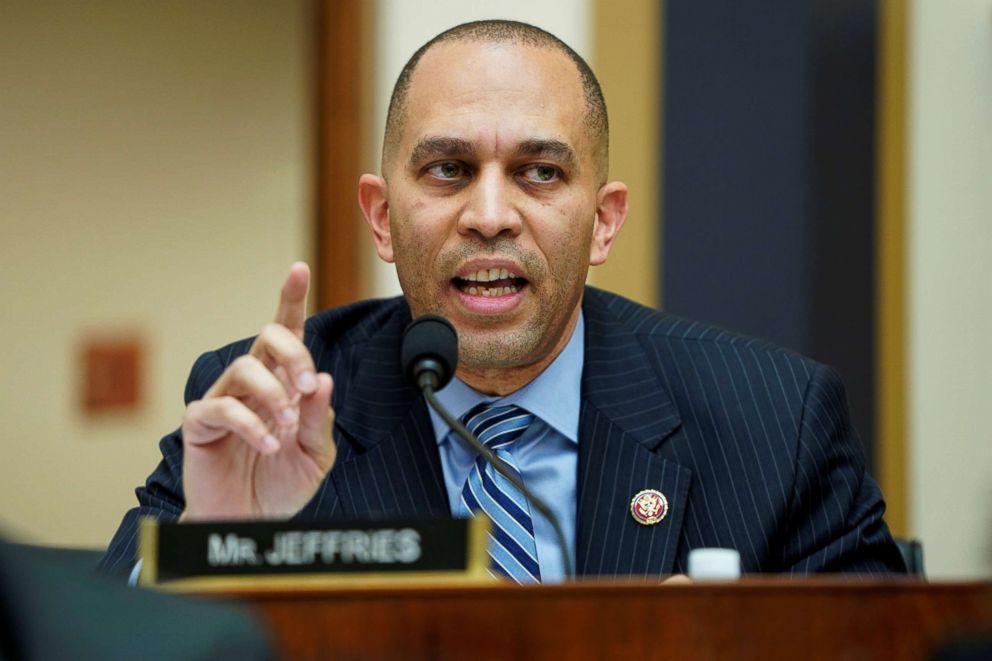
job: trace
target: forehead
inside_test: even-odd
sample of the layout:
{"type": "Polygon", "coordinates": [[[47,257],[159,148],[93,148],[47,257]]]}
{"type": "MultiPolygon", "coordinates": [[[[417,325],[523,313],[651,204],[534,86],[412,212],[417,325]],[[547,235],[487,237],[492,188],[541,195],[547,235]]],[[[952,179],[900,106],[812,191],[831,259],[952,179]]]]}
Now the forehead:
{"type": "Polygon", "coordinates": [[[578,68],[568,57],[555,49],[500,42],[454,42],[435,45],[422,57],[411,79],[401,144],[407,147],[428,135],[452,136],[480,144],[513,144],[532,139],[557,139],[571,144],[581,152],[587,141],[585,126],[585,99],[578,68]]]}

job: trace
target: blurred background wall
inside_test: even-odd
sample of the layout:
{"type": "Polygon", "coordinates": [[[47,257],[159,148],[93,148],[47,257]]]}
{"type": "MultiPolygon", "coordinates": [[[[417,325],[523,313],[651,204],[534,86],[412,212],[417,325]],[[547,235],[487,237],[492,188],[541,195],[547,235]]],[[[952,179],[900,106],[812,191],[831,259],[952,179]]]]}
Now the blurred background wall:
{"type": "Polygon", "coordinates": [[[925,541],[928,564],[940,575],[992,575],[992,425],[989,420],[989,402],[992,397],[992,128],[992,4],[986,0],[961,0],[950,4],[936,0],[913,0],[909,16],[907,78],[908,115],[906,197],[907,366],[909,454],[908,506],[910,530],[925,541]]]}
{"type": "Polygon", "coordinates": [[[103,546],[134,499],[133,490],[158,462],[157,439],[180,424],[183,383],[199,352],[253,333],[272,314],[284,269],[295,259],[308,257],[311,219],[309,193],[309,30],[301,2],[100,0],[17,1],[0,3],[0,250],[2,329],[0,333],[2,452],[0,463],[0,525],[9,534],[45,543],[103,546]],[[85,416],[80,406],[81,343],[92,334],[141,338],[146,354],[142,401],[134,411],[85,416]]]}
{"type": "MultiPolygon", "coordinates": [[[[272,312],[277,287],[289,262],[303,257],[321,266],[315,247],[315,200],[324,193],[314,182],[315,80],[315,0],[124,1],[6,0],[0,5],[0,197],[2,298],[0,414],[5,423],[0,464],[0,529],[45,544],[103,546],[159,456],[155,441],[181,421],[183,382],[197,353],[255,332],[272,312]],[[136,410],[87,416],[80,405],[81,347],[89,337],[136,339],[144,349],[143,394],[136,410]]],[[[992,0],[879,2],[879,29],[891,28],[891,8],[906,21],[895,67],[904,86],[890,112],[906,125],[896,148],[879,159],[879,175],[890,175],[896,222],[878,229],[874,240],[897,248],[896,276],[873,283],[904,298],[877,343],[895,347],[895,371],[878,370],[905,399],[894,407],[899,431],[895,485],[908,496],[895,502],[901,533],[922,537],[933,576],[992,575],[992,429],[982,416],[992,336],[992,304],[986,291],[992,276],[986,255],[992,244],[990,173],[992,169],[992,0]]],[[[611,175],[632,185],[632,216],[608,265],[593,272],[590,281],[651,304],[665,305],[661,266],[664,134],[662,2],[587,0],[477,2],[372,0],[357,3],[364,17],[355,35],[371,55],[361,80],[372,110],[357,119],[365,146],[362,169],[374,170],[389,89],[405,59],[428,37],[460,21],[496,16],[529,21],[557,33],[591,62],[601,77],[612,115],[611,175]]],[[[364,244],[359,295],[386,295],[397,291],[394,276],[364,244]]],[[[355,223],[353,193],[332,202],[342,222],[355,223]]]]}

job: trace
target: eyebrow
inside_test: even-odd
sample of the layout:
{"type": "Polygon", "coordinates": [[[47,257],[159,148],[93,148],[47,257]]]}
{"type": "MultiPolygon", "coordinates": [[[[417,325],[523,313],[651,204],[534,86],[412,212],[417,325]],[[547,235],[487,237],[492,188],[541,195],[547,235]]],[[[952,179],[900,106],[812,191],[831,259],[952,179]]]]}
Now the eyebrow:
{"type": "Polygon", "coordinates": [[[457,138],[447,137],[425,137],[418,142],[412,150],[409,162],[414,165],[432,159],[442,157],[464,157],[474,153],[474,149],[468,141],[457,138]]]}
{"type": "Polygon", "coordinates": [[[517,145],[515,152],[518,157],[530,157],[545,158],[556,161],[568,167],[575,167],[577,160],[574,150],[567,143],[553,139],[534,139],[524,141],[517,145]]]}
{"type": "MultiPolygon", "coordinates": [[[[475,149],[469,141],[458,138],[438,136],[429,136],[420,140],[412,149],[409,161],[411,165],[438,158],[463,158],[475,154],[475,149]]],[[[516,146],[514,153],[515,157],[545,158],[559,162],[567,167],[574,168],[577,162],[577,158],[571,146],[562,141],[554,139],[531,139],[523,141],[516,146]]]]}

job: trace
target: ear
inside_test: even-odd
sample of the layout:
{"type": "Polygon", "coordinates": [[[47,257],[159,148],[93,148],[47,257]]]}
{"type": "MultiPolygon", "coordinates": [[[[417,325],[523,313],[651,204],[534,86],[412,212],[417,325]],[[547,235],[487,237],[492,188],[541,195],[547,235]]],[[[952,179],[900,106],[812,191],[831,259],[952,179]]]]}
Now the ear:
{"type": "Polygon", "coordinates": [[[363,174],[359,180],[358,195],[359,204],[372,234],[376,249],[380,258],[386,262],[392,263],[394,259],[389,220],[388,185],[384,178],[370,174],[363,174]]]}
{"type": "Polygon", "coordinates": [[[618,181],[608,183],[601,187],[597,194],[597,211],[590,251],[590,265],[596,266],[606,261],[612,245],[624,223],[628,213],[628,190],[626,185],[618,181]]]}

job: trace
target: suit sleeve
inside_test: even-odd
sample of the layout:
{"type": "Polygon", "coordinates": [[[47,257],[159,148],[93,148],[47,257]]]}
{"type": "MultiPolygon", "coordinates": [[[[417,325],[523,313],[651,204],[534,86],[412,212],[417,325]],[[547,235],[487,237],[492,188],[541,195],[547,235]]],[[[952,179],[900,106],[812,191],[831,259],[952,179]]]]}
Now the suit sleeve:
{"type": "MultiPolygon", "coordinates": [[[[185,507],[182,482],[182,465],[183,447],[181,430],[177,429],[161,439],[159,444],[162,460],[143,485],[135,490],[139,505],[126,513],[99,566],[101,572],[127,577],[137,558],[138,531],[140,520],[145,517],[151,517],[164,522],[172,522],[178,519],[185,507]]],[[[195,363],[188,378],[184,397],[186,404],[202,398],[204,394],[223,371],[224,364],[217,352],[209,352],[200,356],[195,363]]]]}
{"type": "Polygon", "coordinates": [[[795,475],[787,527],[788,533],[783,551],[783,566],[787,572],[799,574],[818,572],[844,572],[866,574],[905,573],[904,563],[883,519],[885,506],[879,487],[866,470],[862,445],[851,423],[845,391],[837,373],[816,364],[807,387],[799,430],[795,475]]]}

